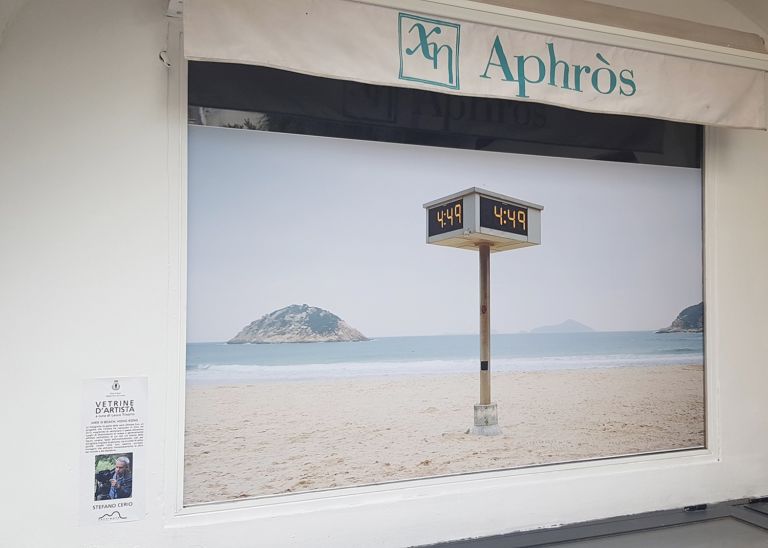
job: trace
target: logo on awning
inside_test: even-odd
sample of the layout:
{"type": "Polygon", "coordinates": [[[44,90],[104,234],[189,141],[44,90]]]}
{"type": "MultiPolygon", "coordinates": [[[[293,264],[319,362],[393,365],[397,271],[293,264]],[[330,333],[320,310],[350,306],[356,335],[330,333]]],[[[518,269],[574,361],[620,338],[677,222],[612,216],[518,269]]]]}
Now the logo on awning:
{"type": "Polygon", "coordinates": [[[459,90],[459,63],[460,29],[459,24],[402,13],[398,16],[399,28],[400,70],[399,79],[419,82],[459,90]]]}

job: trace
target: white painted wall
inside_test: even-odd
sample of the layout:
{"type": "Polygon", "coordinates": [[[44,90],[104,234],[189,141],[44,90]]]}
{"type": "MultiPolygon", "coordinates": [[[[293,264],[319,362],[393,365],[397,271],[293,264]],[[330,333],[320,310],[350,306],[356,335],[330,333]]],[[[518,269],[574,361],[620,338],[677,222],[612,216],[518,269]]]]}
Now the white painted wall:
{"type": "Polygon", "coordinates": [[[75,501],[78,495],[79,399],[81,378],[149,374],[152,423],[147,451],[157,471],[150,480],[149,519],[124,528],[123,546],[158,546],[162,525],[161,498],[165,401],[169,242],[168,237],[167,72],[158,59],[158,52],[166,47],[167,26],[162,1],[31,0],[22,4],[5,29],[0,46],[0,362],[4,378],[0,382],[0,413],[3,436],[0,474],[6,493],[0,502],[0,546],[83,546],[112,544],[112,532],[79,529],[75,501]]]}
{"type": "MultiPolygon", "coordinates": [[[[594,0],[599,3],[605,4],[688,20],[694,22],[764,35],[766,31],[747,15],[733,8],[723,1],[710,0],[594,0]]],[[[733,4],[740,3],[754,0],[734,0],[733,4]]]]}
{"type": "Polygon", "coordinates": [[[768,4],[762,0],[725,0],[734,7],[751,21],[762,29],[762,35],[764,39],[768,36],[768,4]]]}
{"type": "MultiPolygon", "coordinates": [[[[183,206],[183,181],[179,178],[178,123],[172,81],[156,55],[168,46],[164,0],[31,0],[24,2],[0,0],[0,175],[0,414],[4,439],[0,453],[0,546],[182,547],[311,545],[316,546],[405,546],[768,493],[768,408],[767,402],[768,310],[768,218],[763,212],[768,199],[768,134],[750,131],[718,130],[710,133],[706,171],[710,396],[713,451],[436,480],[325,495],[323,499],[300,495],[227,510],[177,512],[175,473],[178,469],[176,389],[180,372],[179,259],[184,247],[178,216],[183,206]],[[147,519],[132,523],[80,528],[76,511],[79,444],[79,392],[82,378],[110,376],[149,375],[151,410],[147,445],[152,475],[148,480],[147,519]]],[[[709,0],[698,8],[714,19],[738,16],[723,2],[709,0]]]]}

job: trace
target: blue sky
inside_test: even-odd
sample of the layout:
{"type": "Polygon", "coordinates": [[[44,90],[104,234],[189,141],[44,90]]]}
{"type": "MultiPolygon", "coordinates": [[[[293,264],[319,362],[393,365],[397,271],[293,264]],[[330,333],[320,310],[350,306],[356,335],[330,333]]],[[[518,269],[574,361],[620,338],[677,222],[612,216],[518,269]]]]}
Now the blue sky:
{"type": "Polygon", "coordinates": [[[283,306],[305,303],[330,310],[370,337],[478,332],[478,260],[475,252],[425,244],[425,202],[475,185],[542,205],[542,245],[491,255],[492,331],[512,333],[573,318],[598,330],[650,330],[668,325],[682,308],[701,301],[701,170],[378,143],[209,127],[190,126],[189,139],[188,341],[225,341],[254,319],[283,306]]]}

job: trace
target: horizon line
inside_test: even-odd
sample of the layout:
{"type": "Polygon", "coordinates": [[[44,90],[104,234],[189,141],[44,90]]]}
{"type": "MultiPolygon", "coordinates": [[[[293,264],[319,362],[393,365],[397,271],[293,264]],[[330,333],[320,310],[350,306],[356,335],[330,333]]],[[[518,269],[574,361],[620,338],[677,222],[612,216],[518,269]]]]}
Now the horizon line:
{"type": "MultiPolygon", "coordinates": [[[[662,328],[655,328],[651,329],[600,330],[580,331],[552,332],[516,331],[518,332],[492,332],[490,336],[501,335],[564,335],[610,333],[642,333],[655,332],[662,328]]],[[[367,336],[368,340],[391,338],[441,337],[479,336],[479,332],[472,333],[448,333],[417,335],[395,335],[367,336]]],[[[187,340],[186,344],[228,344],[228,340],[187,340]]],[[[315,342],[367,342],[365,341],[309,341],[305,343],[236,343],[232,346],[251,344],[307,344],[315,342]]]]}

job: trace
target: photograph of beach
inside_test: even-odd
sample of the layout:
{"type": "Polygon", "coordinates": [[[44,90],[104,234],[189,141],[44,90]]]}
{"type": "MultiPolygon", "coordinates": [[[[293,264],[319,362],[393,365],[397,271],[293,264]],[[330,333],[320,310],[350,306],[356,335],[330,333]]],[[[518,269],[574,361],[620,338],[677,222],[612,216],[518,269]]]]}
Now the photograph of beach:
{"type": "Polygon", "coordinates": [[[191,126],[189,148],[187,369],[184,500],[187,505],[656,452],[705,447],[702,275],[701,170],[350,141],[244,130],[191,126]],[[475,185],[542,205],[542,245],[491,255],[491,385],[501,433],[492,437],[472,434],[473,408],[479,398],[478,252],[426,245],[424,203],[475,185]]]}

